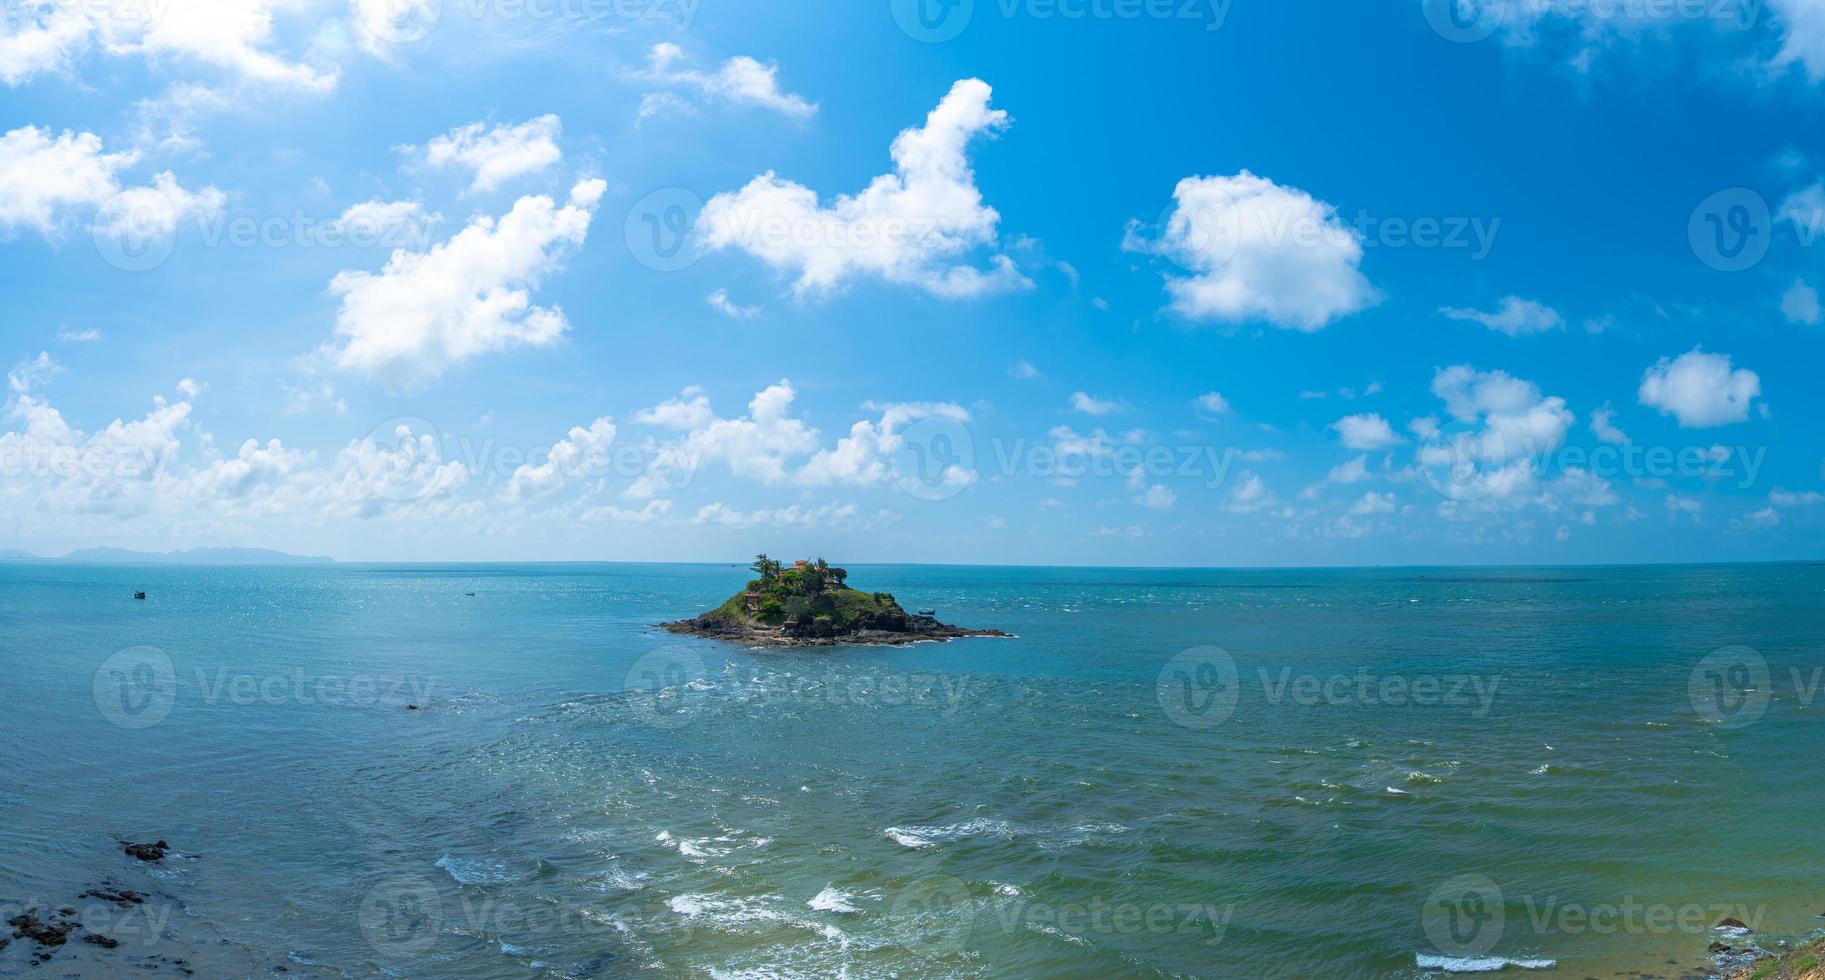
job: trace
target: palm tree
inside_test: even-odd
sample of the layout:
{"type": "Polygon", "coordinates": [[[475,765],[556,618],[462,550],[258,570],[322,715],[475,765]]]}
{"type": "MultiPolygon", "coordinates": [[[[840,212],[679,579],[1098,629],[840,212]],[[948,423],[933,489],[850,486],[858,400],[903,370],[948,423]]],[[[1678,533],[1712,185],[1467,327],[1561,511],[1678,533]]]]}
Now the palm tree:
{"type": "Polygon", "coordinates": [[[757,573],[763,581],[771,579],[780,570],[780,563],[769,558],[765,553],[757,554],[755,561],[751,565],[751,569],[757,573]]]}

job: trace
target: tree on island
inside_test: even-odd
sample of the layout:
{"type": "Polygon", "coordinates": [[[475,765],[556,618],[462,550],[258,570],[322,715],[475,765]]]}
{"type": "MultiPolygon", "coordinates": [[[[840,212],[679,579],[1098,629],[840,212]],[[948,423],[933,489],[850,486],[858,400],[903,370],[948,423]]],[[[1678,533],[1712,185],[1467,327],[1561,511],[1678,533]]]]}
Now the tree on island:
{"type": "Polygon", "coordinates": [[[763,582],[769,581],[779,574],[782,568],[781,562],[770,559],[765,553],[760,553],[750,567],[759,575],[763,582]]]}

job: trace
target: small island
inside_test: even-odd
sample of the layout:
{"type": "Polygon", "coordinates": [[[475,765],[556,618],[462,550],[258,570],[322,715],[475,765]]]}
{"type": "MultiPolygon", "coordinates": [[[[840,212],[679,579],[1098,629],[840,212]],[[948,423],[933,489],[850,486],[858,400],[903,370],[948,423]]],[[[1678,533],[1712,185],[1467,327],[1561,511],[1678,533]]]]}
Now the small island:
{"type": "Polygon", "coordinates": [[[690,619],[659,624],[672,633],[700,636],[752,645],[804,646],[912,643],[975,636],[1011,636],[1000,630],[963,628],[940,623],[930,612],[907,613],[889,593],[860,591],[846,585],[847,572],[820,559],[813,561],[799,560],[788,568],[762,553],[751,566],[758,576],[717,608],[690,619]]]}

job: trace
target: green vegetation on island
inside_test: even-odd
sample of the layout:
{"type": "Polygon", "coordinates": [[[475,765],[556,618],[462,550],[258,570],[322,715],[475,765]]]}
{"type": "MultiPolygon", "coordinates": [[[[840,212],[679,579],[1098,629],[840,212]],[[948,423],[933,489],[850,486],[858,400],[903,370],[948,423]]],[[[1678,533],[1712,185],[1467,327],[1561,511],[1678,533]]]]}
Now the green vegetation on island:
{"type": "Polygon", "coordinates": [[[1001,631],[967,629],[945,625],[926,613],[908,613],[890,593],[858,590],[847,585],[848,572],[821,559],[797,561],[789,567],[761,553],[751,565],[757,577],[716,608],[692,619],[661,624],[671,632],[766,644],[900,643],[968,636],[1004,636],[1001,631]]]}

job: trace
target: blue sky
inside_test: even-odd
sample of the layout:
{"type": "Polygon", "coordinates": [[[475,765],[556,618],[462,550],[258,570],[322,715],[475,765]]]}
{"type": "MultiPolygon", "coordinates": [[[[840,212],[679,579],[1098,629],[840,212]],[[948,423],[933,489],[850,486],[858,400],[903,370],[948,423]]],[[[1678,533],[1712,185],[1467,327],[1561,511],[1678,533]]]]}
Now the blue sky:
{"type": "Polygon", "coordinates": [[[737,559],[760,550],[864,561],[1231,565],[1748,560],[1815,557],[1824,525],[1819,231],[1825,228],[1825,7],[1813,0],[1294,4],[1007,0],[826,3],[736,4],[691,0],[55,0],[10,7],[0,26],[0,246],[9,387],[0,432],[0,544],[51,555],[82,546],[258,545],[349,559],[737,559]]]}

